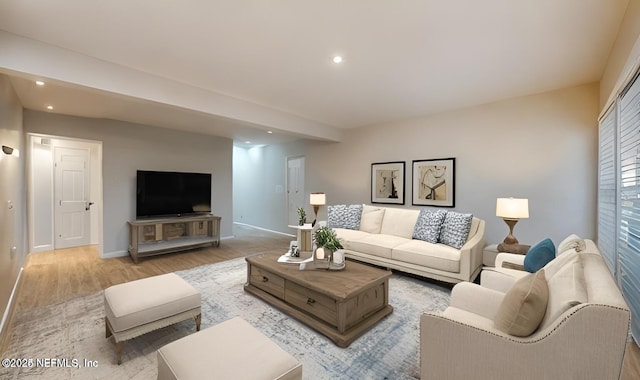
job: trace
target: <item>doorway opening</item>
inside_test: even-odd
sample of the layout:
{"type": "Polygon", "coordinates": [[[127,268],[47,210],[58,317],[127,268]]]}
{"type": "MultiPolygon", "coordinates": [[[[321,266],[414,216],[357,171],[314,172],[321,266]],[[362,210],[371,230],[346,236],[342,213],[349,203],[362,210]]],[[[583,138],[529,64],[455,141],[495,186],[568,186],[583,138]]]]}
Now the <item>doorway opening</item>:
{"type": "Polygon", "coordinates": [[[301,156],[296,157],[287,157],[286,187],[287,193],[287,205],[288,225],[298,225],[298,219],[297,208],[305,206],[305,194],[304,190],[305,172],[305,157],[301,156]]]}
{"type": "Polygon", "coordinates": [[[102,142],[39,134],[27,134],[29,154],[27,158],[28,171],[29,237],[29,252],[37,252],[90,245],[97,245],[101,258],[103,253],[102,234],[102,222],[103,218],[102,205],[102,142]]]}

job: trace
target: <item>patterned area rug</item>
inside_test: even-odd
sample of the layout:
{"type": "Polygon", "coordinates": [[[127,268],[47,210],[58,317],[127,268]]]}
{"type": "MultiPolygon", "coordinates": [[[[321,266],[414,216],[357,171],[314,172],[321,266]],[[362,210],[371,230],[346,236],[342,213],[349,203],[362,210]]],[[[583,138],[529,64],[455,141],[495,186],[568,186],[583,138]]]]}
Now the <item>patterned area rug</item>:
{"type": "MultiPolygon", "coordinates": [[[[236,259],[221,263],[203,266],[176,273],[202,292],[203,328],[209,327],[235,316],[242,317],[303,363],[303,378],[308,379],[419,379],[419,317],[422,312],[443,310],[449,303],[450,290],[429,282],[394,273],[390,280],[390,303],[394,308],[394,312],[346,348],[339,348],[323,336],[244,291],[242,286],[246,280],[246,263],[244,259],[236,259]]],[[[91,295],[44,307],[30,313],[16,316],[11,342],[4,359],[27,359],[20,363],[13,361],[10,365],[20,364],[25,368],[5,368],[6,360],[0,370],[0,379],[23,379],[36,378],[61,379],[155,379],[157,375],[157,349],[170,342],[195,332],[194,321],[186,321],[142,336],[126,342],[124,346],[123,365],[114,365],[113,341],[105,339],[103,296],[101,291],[91,295]]]]}

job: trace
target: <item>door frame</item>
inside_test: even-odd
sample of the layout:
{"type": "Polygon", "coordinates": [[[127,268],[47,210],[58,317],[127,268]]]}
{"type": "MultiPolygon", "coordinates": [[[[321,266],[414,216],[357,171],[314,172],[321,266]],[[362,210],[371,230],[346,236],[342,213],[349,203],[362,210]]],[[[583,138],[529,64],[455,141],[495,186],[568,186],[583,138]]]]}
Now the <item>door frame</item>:
{"type": "MultiPolygon", "coordinates": [[[[301,186],[302,192],[302,206],[304,209],[306,205],[305,198],[306,200],[305,183],[306,159],[304,155],[297,155],[295,156],[289,156],[285,157],[285,186],[286,196],[285,207],[286,223],[289,224],[290,222],[289,218],[291,210],[289,208],[290,195],[289,194],[289,185],[290,181],[289,174],[289,162],[293,160],[302,159],[302,182],[301,186]]],[[[294,222],[293,225],[297,225],[297,219],[295,224],[294,222]]]]}
{"type": "Polygon", "coordinates": [[[54,208],[54,147],[87,148],[90,152],[90,171],[91,181],[90,186],[92,206],[90,218],[91,229],[90,236],[90,245],[97,245],[100,257],[103,256],[103,188],[102,155],[102,142],[100,141],[33,133],[27,133],[28,153],[26,158],[27,172],[27,191],[28,213],[27,217],[29,252],[39,252],[53,250],[55,245],[54,225],[55,221],[54,208]],[[45,227],[48,223],[50,228],[45,227]]]}

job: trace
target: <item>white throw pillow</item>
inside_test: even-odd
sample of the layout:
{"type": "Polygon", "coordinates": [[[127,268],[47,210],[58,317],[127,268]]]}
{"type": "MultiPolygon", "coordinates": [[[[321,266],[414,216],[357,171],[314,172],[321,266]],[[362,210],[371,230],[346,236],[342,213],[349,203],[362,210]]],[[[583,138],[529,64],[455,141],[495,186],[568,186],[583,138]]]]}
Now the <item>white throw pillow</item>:
{"type": "Polygon", "coordinates": [[[557,256],[569,250],[574,249],[578,252],[584,251],[586,247],[584,240],[575,234],[571,234],[566,238],[558,245],[557,252],[557,256]]]}
{"type": "Polygon", "coordinates": [[[360,222],[360,231],[371,233],[379,234],[380,232],[385,211],[385,207],[379,207],[367,205],[363,206],[361,221],[360,222]]]}
{"type": "Polygon", "coordinates": [[[555,273],[547,277],[549,292],[549,299],[548,306],[541,324],[543,326],[550,322],[554,321],[564,312],[577,305],[588,301],[588,297],[581,254],[575,254],[569,262],[563,266],[555,273]]]}

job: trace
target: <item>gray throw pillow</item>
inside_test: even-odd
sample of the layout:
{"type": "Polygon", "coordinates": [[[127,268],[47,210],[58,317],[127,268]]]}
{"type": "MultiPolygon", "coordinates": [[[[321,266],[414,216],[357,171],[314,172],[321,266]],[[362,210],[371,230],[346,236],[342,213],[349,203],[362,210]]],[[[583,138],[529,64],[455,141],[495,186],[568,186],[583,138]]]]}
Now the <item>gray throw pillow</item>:
{"type": "Polygon", "coordinates": [[[413,238],[425,241],[431,243],[437,243],[447,211],[443,210],[430,210],[423,208],[420,211],[413,233],[413,238]]]}
{"type": "Polygon", "coordinates": [[[473,214],[465,214],[452,211],[448,211],[445,217],[440,234],[439,242],[458,249],[464,245],[468,237],[473,217],[473,214]]]}
{"type": "Polygon", "coordinates": [[[359,230],[363,206],[362,204],[358,204],[354,205],[336,205],[328,206],[328,216],[327,225],[331,228],[339,228],[359,230]]]}

